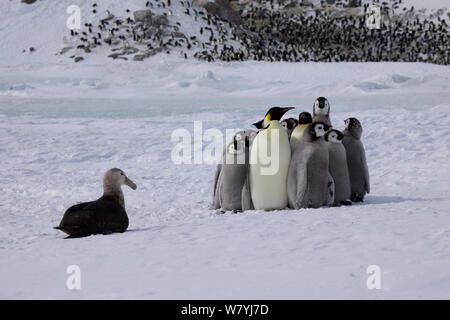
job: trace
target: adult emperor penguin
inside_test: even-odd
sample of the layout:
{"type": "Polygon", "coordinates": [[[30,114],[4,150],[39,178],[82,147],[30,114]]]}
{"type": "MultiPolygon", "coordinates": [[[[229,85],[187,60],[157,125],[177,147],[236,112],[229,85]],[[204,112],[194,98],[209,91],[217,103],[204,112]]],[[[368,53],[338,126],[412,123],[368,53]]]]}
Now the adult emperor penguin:
{"type": "Polygon", "coordinates": [[[263,129],[259,131],[253,142],[250,152],[249,184],[251,197],[254,209],[259,210],[270,210],[283,209],[287,207],[287,176],[291,155],[290,147],[287,133],[280,123],[280,119],[285,113],[294,108],[290,107],[286,108],[274,107],[267,112],[263,122],[263,129]]]}
{"type": "Polygon", "coordinates": [[[360,139],[362,135],[362,126],[358,119],[354,118],[349,118],[345,120],[345,129],[343,132],[344,137],[342,142],[346,150],[347,160],[348,167],[351,185],[351,200],[354,202],[363,202],[366,193],[370,193],[370,186],[369,173],[365,153],[364,147],[360,139]]]}
{"type": "Polygon", "coordinates": [[[300,145],[304,130],[308,125],[312,123],[312,117],[310,113],[308,112],[301,112],[299,116],[298,124],[294,129],[291,135],[290,140],[291,152],[293,153],[296,148],[300,145]]]}
{"type": "Polygon", "coordinates": [[[342,144],[342,140],[344,136],[340,131],[334,129],[327,132],[324,137],[329,151],[329,171],[335,183],[335,189],[334,206],[345,205],[352,205],[351,201],[349,201],[351,193],[351,186],[347,163],[347,159],[345,147],[342,144]]]}
{"type": "MultiPolygon", "coordinates": [[[[242,211],[242,191],[248,175],[249,155],[249,149],[256,135],[256,131],[252,130],[245,130],[234,133],[233,140],[227,146],[224,151],[220,162],[218,163],[215,174],[213,188],[213,200],[212,209],[242,211]]],[[[250,196],[246,195],[247,199],[250,196]]]]}
{"type": "Polygon", "coordinates": [[[291,161],[288,178],[288,191],[289,207],[294,209],[307,208],[318,208],[324,205],[332,205],[334,201],[334,185],[333,180],[329,172],[329,153],[323,137],[326,131],[326,124],[319,122],[308,125],[303,134],[302,145],[294,151],[291,161]]]}
{"type": "Polygon", "coordinates": [[[136,191],[136,186],[125,174],[121,169],[114,168],[107,171],[103,179],[103,185],[104,193],[102,197],[95,201],[82,203],[70,207],[65,213],[58,227],[54,228],[64,232],[69,235],[67,238],[76,238],[88,236],[94,234],[108,234],[116,232],[125,232],[128,227],[129,222],[125,207],[124,196],[120,186],[126,185],[136,191]]]}
{"type": "Polygon", "coordinates": [[[332,126],[329,115],[330,113],[330,105],[328,100],[324,97],[320,97],[316,99],[316,100],[313,107],[313,116],[312,121],[313,123],[317,122],[321,122],[331,127],[332,126]]]}

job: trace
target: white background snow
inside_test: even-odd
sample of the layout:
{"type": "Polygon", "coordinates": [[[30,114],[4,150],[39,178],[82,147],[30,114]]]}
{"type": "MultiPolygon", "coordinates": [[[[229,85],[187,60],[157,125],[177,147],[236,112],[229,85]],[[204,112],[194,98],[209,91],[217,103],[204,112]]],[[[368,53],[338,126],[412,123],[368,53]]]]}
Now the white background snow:
{"type": "MultiPolygon", "coordinates": [[[[187,299],[249,299],[352,298],[363,299],[450,298],[450,70],[448,66],[408,63],[221,63],[209,64],[163,54],[140,63],[110,60],[100,55],[89,56],[77,65],[66,57],[54,55],[61,49],[63,36],[68,34],[65,24],[67,6],[77,3],[86,13],[94,1],[42,1],[30,6],[7,0],[0,3],[0,270],[0,299],[51,298],[78,299],[90,298],[187,299]],[[297,107],[286,116],[297,117],[302,110],[310,111],[315,98],[321,94],[330,100],[334,127],[343,129],[344,119],[353,115],[361,120],[364,128],[363,136],[371,178],[371,192],[365,203],[352,207],[219,214],[209,209],[214,165],[174,165],[171,159],[173,129],[185,128],[192,132],[194,120],[202,120],[204,129],[247,128],[262,118],[269,107],[276,105],[297,107]],[[101,179],[105,170],[119,166],[139,186],[136,191],[123,188],[131,227],[127,233],[63,241],[64,234],[51,228],[58,224],[65,210],[77,202],[93,200],[101,195],[101,179]],[[81,267],[82,288],[79,292],[66,289],[66,267],[74,264],[81,267]],[[382,272],[381,290],[367,290],[366,267],[378,264],[382,272]],[[21,53],[29,47],[36,47],[35,53],[21,53]]],[[[100,12],[126,10],[122,1],[97,1],[100,12]]],[[[129,1],[131,10],[142,8],[143,1],[129,1]]]]}

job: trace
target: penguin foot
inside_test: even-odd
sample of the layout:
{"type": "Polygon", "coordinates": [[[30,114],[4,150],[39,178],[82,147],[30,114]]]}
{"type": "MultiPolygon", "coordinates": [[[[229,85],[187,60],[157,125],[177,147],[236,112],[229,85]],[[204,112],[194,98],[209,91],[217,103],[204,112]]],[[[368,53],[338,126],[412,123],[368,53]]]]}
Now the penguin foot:
{"type": "Polygon", "coordinates": [[[343,200],[345,201],[341,201],[340,204],[344,206],[352,206],[352,202],[348,200],[343,200]]]}
{"type": "Polygon", "coordinates": [[[365,197],[358,194],[352,194],[351,197],[351,201],[354,202],[363,202],[364,198],[365,197]]]}

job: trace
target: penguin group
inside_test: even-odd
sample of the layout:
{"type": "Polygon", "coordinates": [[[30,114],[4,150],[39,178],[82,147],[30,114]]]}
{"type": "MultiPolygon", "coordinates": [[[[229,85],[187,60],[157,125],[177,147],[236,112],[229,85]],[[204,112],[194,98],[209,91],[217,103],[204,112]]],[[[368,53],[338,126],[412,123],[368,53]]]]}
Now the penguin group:
{"type": "Polygon", "coordinates": [[[211,208],[222,211],[269,210],[316,208],[324,206],[348,206],[355,202],[363,202],[365,195],[370,192],[369,174],[364,146],[361,140],[362,126],[357,118],[351,117],[345,120],[343,132],[333,128],[330,117],[330,102],[324,97],[319,97],[314,102],[312,115],[305,111],[300,113],[298,119],[290,118],[281,120],[284,115],[293,108],[271,107],[263,119],[253,124],[258,131],[252,129],[237,132],[224,150],[221,160],[216,169],[213,185],[213,200],[211,208]]]}
{"type": "Polygon", "coordinates": [[[450,28],[448,23],[450,14],[442,9],[428,15],[412,7],[399,9],[402,0],[380,1],[376,0],[362,4],[360,0],[352,1],[322,1],[314,4],[308,1],[297,1],[255,0],[243,5],[240,10],[246,29],[251,31],[243,42],[248,44],[246,50],[251,60],[298,62],[306,61],[321,62],[376,62],[383,61],[406,62],[423,62],[446,65],[450,64],[450,57],[448,53],[450,28]],[[370,28],[366,26],[368,6],[372,4],[380,8],[381,19],[379,28],[370,28]]]}
{"type": "Polygon", "coordinates": [[[277,61],[300,62],[339,62],[346,61],[369,62],[389,61],[404,62],[423,62],[446,65],[450,64],[450,57],[448,53],[450,28],[444,11],[438,11],[428,16],[414,8],[399,10],[401,0],[373,1],[380,9],[383,18],[379,29],[366,28],[366,13],[369,3],[362,4],[358,1],[329,1],[313,4],[307,1],[281,1],[271,0],[214,2],[223,5],[222,11],[234,13],[226,16],[199,4],[215,1],[180,0],[176,1],[164,0],[142,1],[142,10],[131,12],[128,8],[125,12],[114,14],[108,11],[103,18],[95,3],[92,8],[95,21],[83,25],[81,30],[71,30],[61,54],[75,50],[70,57],[76,62],[85,60],[82,56],[96,51],[101,47],[109,47],[109,58],[139,61],[160,53],[170,54],[174,53],[185,59],[193,58],[210,62],[219,61],[242,61],[251,60],[272,62],[277,61]],[[185,18],[179,16],[187,16],[192,20],[188,26],[185,18]]]}

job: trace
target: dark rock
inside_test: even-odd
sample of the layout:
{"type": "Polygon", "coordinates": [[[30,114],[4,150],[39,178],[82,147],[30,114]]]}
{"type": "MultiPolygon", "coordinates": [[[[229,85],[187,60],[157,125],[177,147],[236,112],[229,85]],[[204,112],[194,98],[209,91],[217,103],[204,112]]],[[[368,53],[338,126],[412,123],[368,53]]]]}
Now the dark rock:
{"type": "Polygon", "coordinates": [[[142,61],[146,58],[148,57],[144,54],[138,54],[140,55],[135,55],[133,58],[134,61],[142,61]]]}
{"type": "Polygon", "coordinates": [[[150,25],[152,24],[152,14],[150,10],[138,10],[133,13],[134,15],[134,19],[136,22],[140,22],[145,24],[150,25]]]}
{"type": "Polygon", "coordinates": [[[230,4],[229,0],[216,0],[212,1],[199,0],[195,0],[193,4],[205,8],[209,14],[214,15],[218,17],[223,20],[225,20],[236,25],[241,25],[242,21],[241,17],[238,12],[234,11],[230,4]]]}
{"type": "Polygon", "coordinates": [[[116,59],[122,54],[120,53],[112,53],[114,54],[110,54],[108,57],[115,59],[116,59]]]}
{"type": "Polygon", "coordinates": [[[157,28],[165,27],[169,25],[169,22],[166,16],[162,15],[157,15],[153,20],[152,25],[157,28]]]}
{"type": "Polygon", "coordinates": [[[72,46],[67,46],[69,47],[66,47],[62,49],[61,48],[60,54],[62,55],[64,54],[73,48],[72,46]]]}
{"type": "Polygon", "coordinates": [[[75,56],[74,61],[77,63],[84,60],[84,58],[82,57],[76,57],[75,56]]]}

